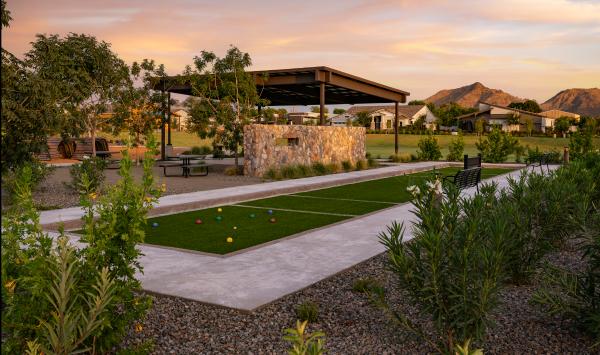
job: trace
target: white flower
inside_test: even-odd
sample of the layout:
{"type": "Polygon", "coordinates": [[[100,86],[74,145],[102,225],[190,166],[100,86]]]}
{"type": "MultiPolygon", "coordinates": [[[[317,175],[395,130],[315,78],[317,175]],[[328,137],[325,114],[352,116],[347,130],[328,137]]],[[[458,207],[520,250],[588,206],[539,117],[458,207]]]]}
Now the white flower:
{"type": "Polygon", "coordinates": [[[427,185],[431,191],[437,194],[441,194],[442,192],[442,185],[441,180],[438,179],[440,178],[435,178],[437,179],[432,182],[427,182],[427,185]]]}
{"type": "Polygon", "coordinates": [[[410,185],[412,186],[407,187],[407,191],[415,197],[420,194],[420,190],[418,186],[414,185],[410,185]]]}

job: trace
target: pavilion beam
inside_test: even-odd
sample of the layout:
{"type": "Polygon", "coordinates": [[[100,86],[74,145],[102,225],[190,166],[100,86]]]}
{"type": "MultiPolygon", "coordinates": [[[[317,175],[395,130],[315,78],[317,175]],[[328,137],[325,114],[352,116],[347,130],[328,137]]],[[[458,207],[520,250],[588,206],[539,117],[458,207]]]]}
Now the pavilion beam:
{"type": "Polygon", "coordinates": [[[320,124],[321,126],[325,125],[325,111],[324,113],[325,105],[325,82],[321,82],[320,85],[320,124]]]}
{"type": "Polygon", "coordinates": [[[398,118],[399,104],[396,100],[395,105],[394,125],[394,145],[395,153],[397,156],[398,152],[398,118]]]}
{"type": "Polygon", "coordinates": [[[363,83],[343,77],[336,75],[331,75],[330,84],[334,86],[337,86],[356,91],[360,92],[394,102],[398,102],[402,103],[406,102],[406,95],[389,91],[375,86],[363,83]]]}
{"type": "Polygon", "coordinates": [[[162,106],[161,127],[161,160],[166,160],[166,156],[165,135],[165,115],[166,107],[164,99],[164,95],[165,93],[164,89],[162,90],[161,91],[161,97],[163,98],[162,102],[162,106]]]}
{"type": "Polygon", "coordinates": [[[167,145],[171,146],[172,145],[171,140],[171,94],[172,93],[168,92],[168,99],[167,106],[168,104],[167,117],[167,122],[168,136],[167,145]]]}

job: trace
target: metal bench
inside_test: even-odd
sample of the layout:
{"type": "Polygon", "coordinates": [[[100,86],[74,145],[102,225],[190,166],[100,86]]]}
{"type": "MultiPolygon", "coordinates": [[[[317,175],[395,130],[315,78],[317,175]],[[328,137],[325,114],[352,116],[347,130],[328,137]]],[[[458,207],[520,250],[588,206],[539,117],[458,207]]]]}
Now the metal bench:
{"type": "Polygon", "coordinates": [[[551,159],[551,153],[544,153],[542,154],[529,159],[529,157],[525,160],[526,164],[526,167],[532,166],[532,170],[535,170],[535,167],[540,167],[540,170],[542,174],[544,173],[543,168],[544,164],[545,166],[546,164],[547,172],[549,172],[549,163],[551,159]]]}
{"type": "Polygon", "coordinates": [[[464,163],[464,170],[471,169],[469,168],[480,167],[481,169],[481,155],[474,157],[469,158],[469,156],[465,154],[463,159],[464,163]]]}
{"type": "Polygon", "coordinates": [[[468,169],[462,170],[458,172],[453,176],[447,176],[443,179],[450,181],[460,190],[470,187],[476,186],[478,193],[478,184],[481,180],[481,167],[473,167],[468,169]]]}

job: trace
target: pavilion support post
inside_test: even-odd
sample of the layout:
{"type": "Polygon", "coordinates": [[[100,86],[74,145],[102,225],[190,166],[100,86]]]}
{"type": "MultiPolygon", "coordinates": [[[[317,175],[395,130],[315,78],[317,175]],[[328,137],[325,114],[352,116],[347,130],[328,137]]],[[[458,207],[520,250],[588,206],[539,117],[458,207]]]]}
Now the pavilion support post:
{"type": "Polygon", "coordinates": [[[262,112],[262,105],[258,104],[257,108],[258,114],[257,123],[260,124],[261,122],[262,116],[261,118],[262,112]]]}
{"type": "Polygon", "coordinates": [[[394,125],[394,145],[395,153],[397,156],[398,152],[398,114],[399,106],[398,108],[399,103],[397,102],[395,102],[395,106],[394,125]]]}
{"type": "Polygon", "coordinates": [[[168,127],[167,128],[168,136],[167,145],[171,146],[172,145],[171,140],[171,94],[169,91],[168,96],[168,100],[167,104],[168,108],[167,113],[167,123],[168,127]]]}
{"type": "MultiPolygon", "coordinates": [[[[166,106],[164,100],[162,100],[162,107],[161,128],[161,160],[166,160],[166,155],[165,136],[165,120],[166,106]]],[[[161,96],[164,98],[164,89],[161,96]]]]}
{"type": "Polygon", "coordinates": [[[324,113],[325,107],[325,84],[324,82],[320,82],[320,125],[325,125],[325,111],[324,113]]]}

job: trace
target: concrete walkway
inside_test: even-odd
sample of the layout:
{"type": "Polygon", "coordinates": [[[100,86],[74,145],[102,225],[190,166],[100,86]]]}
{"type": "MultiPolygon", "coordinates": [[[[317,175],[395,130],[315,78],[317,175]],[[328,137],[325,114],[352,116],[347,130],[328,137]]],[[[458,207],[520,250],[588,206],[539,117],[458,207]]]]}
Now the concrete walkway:
{"type": "MultiPolygon", "coordinates": [[[[311,231],[294,238],[288,238],[228,257],[212,256],[145,245],[139,247],[145,255],[140,259],[145,273],[138,276],[145,290],[157,293],[181,297],[207,303],[243,310],[250,311],[347,269],[384,251],[384,247],[378,242],[378,233],[394,220],[403,222],[409,227],[415,219],[411,212],[412,205],[408,203],[386,209],[375,213],[311,231]]],[[[521,174],[520,170],[486,180],[496,182],[501,187],[507,186],[507,176],[517,177],[521,174]]],[[[474,194],[475,188],[462,191],[467,195],[474,194]]],[[[410,228],[407,228],[407,240],[412,238],[410,228]]]]}

